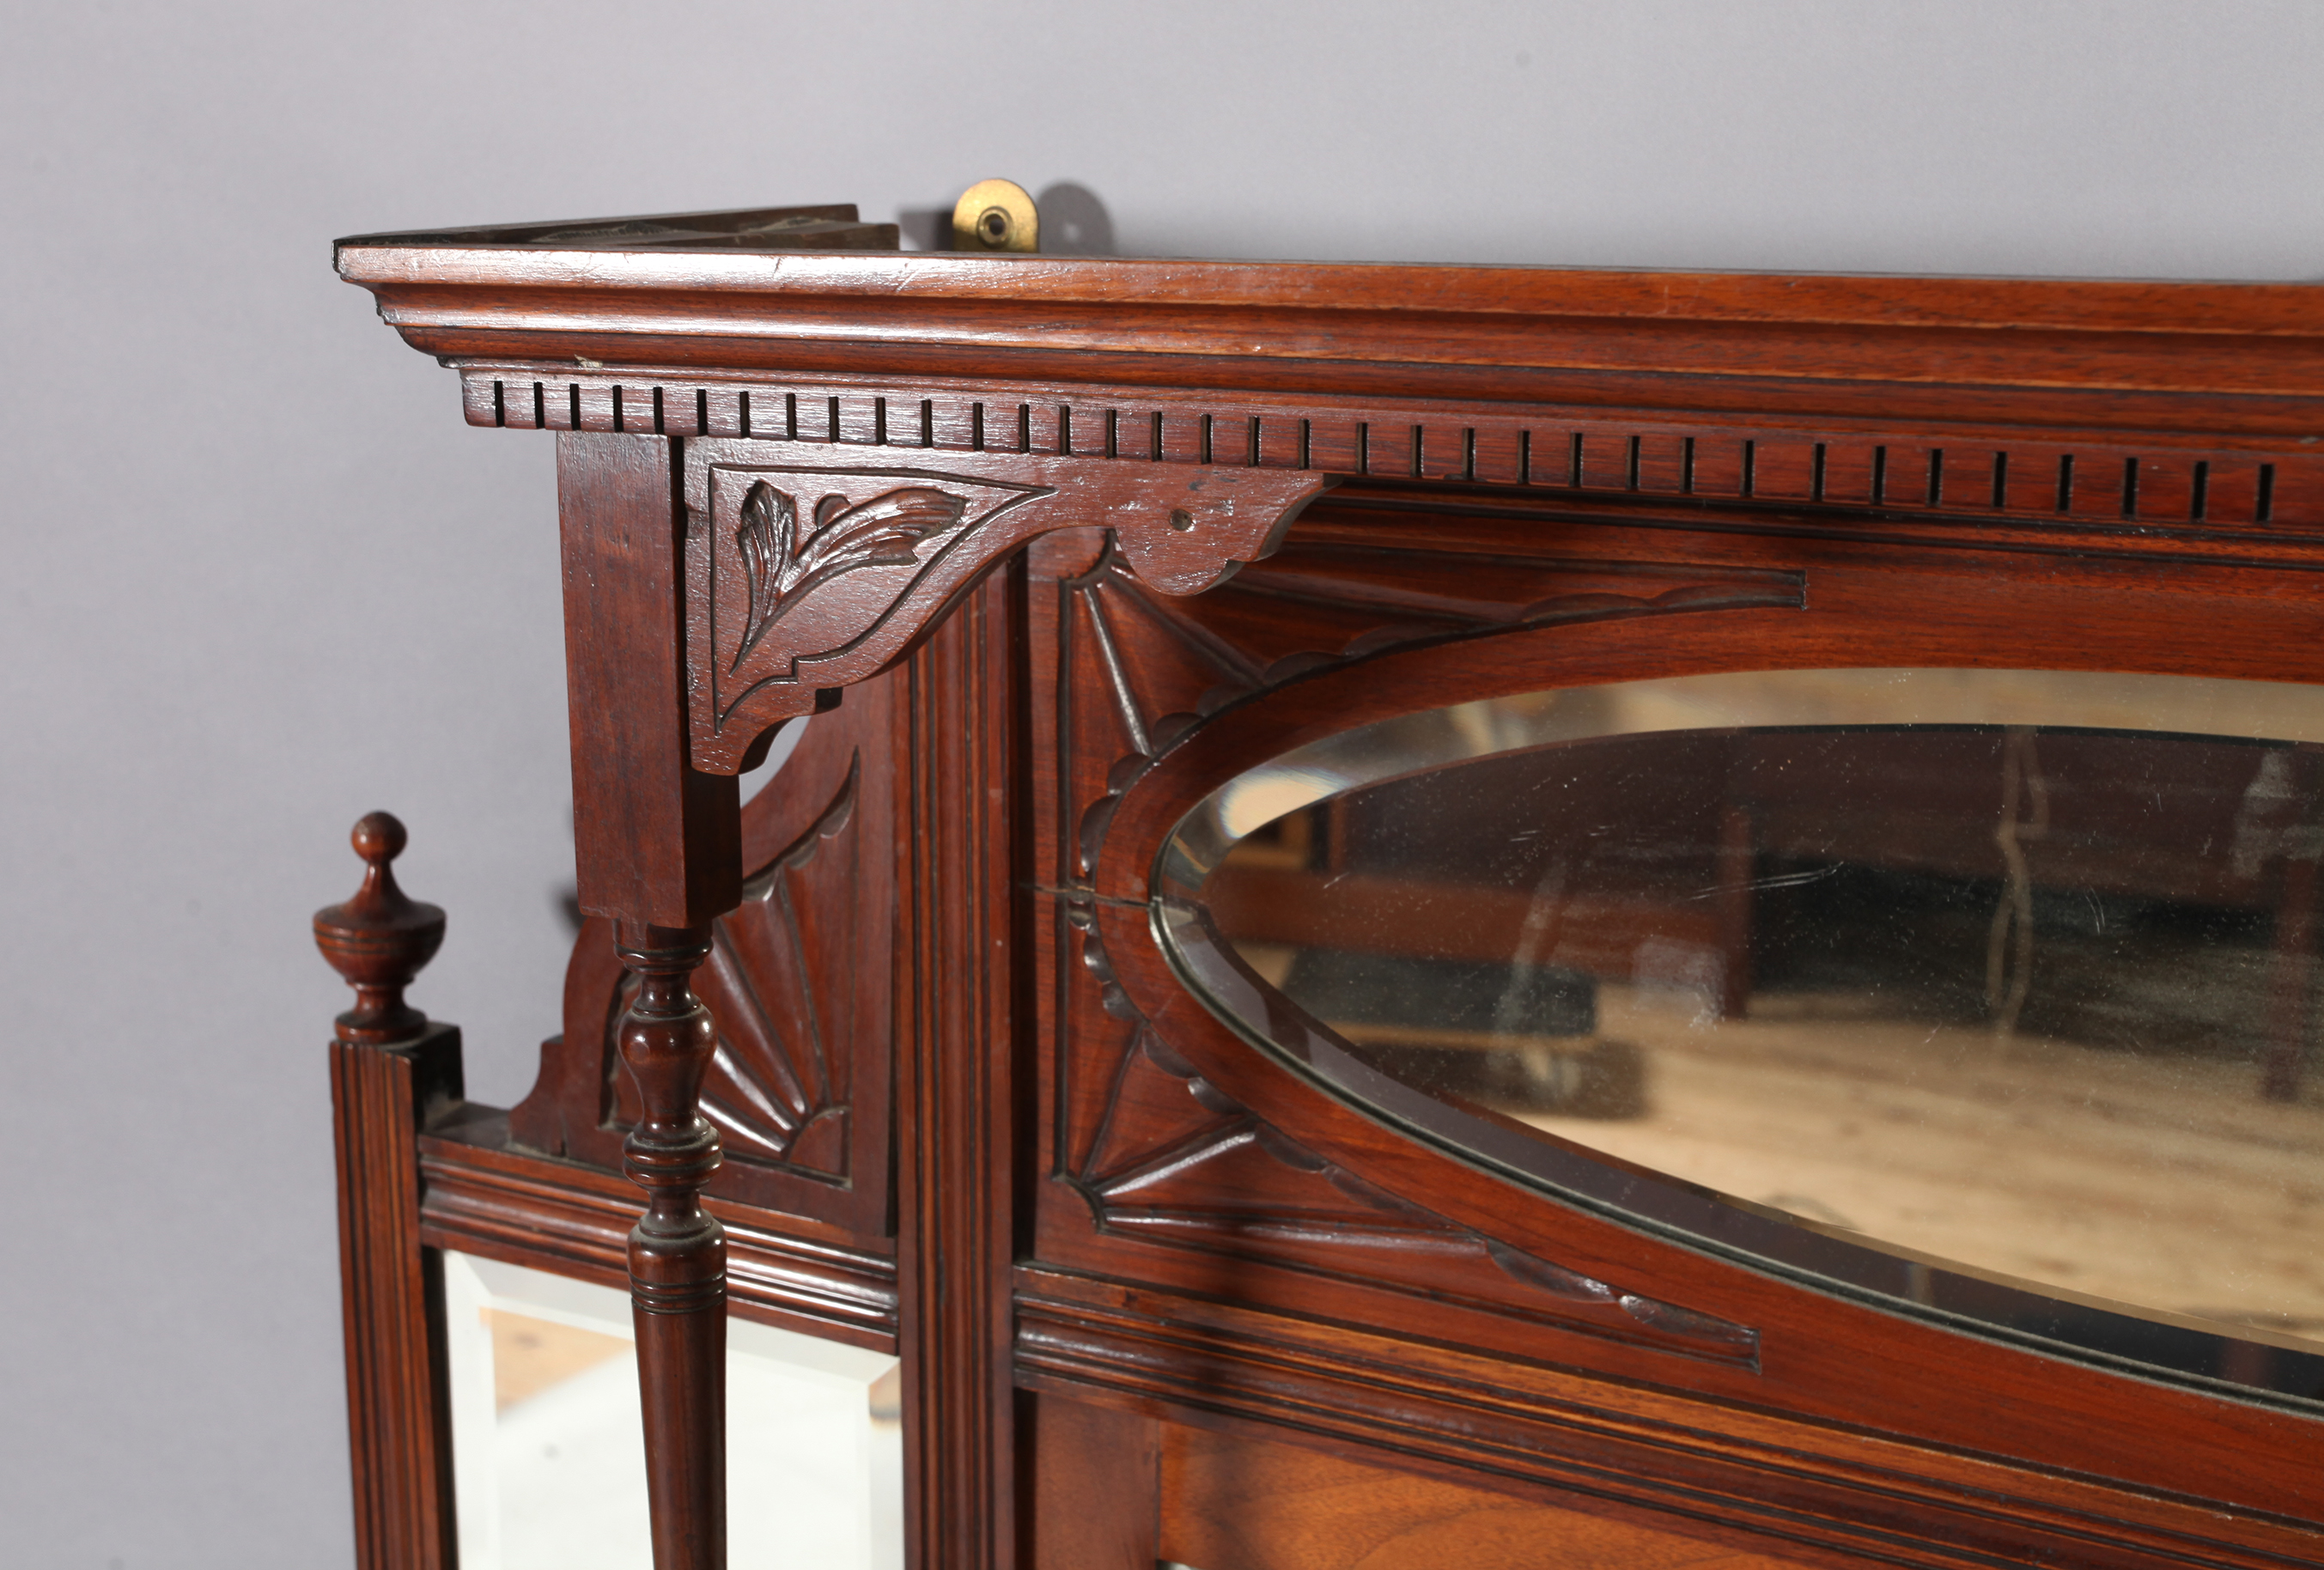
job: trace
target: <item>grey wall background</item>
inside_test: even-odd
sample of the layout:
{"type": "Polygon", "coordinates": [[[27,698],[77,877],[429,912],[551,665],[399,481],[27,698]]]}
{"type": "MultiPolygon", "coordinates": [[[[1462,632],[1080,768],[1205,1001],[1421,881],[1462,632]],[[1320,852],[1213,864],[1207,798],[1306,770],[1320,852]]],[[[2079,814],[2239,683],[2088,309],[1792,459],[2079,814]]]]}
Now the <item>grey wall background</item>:
{"type": "Polygon", "coordinates": [[[406,886],[449,908],[450,938],[416,1001],[467,1028],[472,1093],[503,1104],[521,1094],[557,1007],[569,847],[550,442],[463,426],[453,377],[399,344],[328,269],[328,239],[359,230],[848,199],[876,218],[937,206],[986,174],[1094,190],[1125,252],[1822,269],[2247,277],[2324,276],[2324,97],[2315,91],[2324,9],[2297,3],[1815,0],[1053,4],[270,4],[16,5],[0,29],[0,876],[8,1233],[0,1255],[0,1562],[31,1567],[331,1566],[350,1561],[324,1037],[343,994],[307,944],[306,914],[353,889],[347,824],[382,804],[411,825],[406,886]]]}

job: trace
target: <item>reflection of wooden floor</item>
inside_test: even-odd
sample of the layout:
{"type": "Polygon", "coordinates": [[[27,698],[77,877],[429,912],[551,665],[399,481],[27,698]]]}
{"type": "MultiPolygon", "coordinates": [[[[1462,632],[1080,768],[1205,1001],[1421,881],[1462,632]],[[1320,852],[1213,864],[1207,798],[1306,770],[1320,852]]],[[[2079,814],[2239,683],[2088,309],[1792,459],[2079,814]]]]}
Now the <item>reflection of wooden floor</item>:
{"type": "Polygon", "coordinates": [[[632,1344],[624,1339],[505,1310],[484,1309],[493,1341],[493,1369],[496,1410],[503,1410],[603,1362],[630,1352],[632,1344]]]}
{"type": "Polygon", "coordinates": [[[1760,994],[1743,1020],[1702,1020],[1691,1001],[1608,984],[1600,995],[1603,1034],[1637,1042],[1647,1057],[1649,1113],[1624,1122],[1518,1114],[1570,1140],[1729,1193],[1980,1268],[2104,1298],[2275,1329],[2324,1343],[2324,1096],[2314,1088],[2292,1105],[2261,1101],[2253,1066],[2099,1050],[2021,1035],[2006,1048],[1986,1030],[1849,1017],[1841,1001],[1801,994],[1760,994]]]}

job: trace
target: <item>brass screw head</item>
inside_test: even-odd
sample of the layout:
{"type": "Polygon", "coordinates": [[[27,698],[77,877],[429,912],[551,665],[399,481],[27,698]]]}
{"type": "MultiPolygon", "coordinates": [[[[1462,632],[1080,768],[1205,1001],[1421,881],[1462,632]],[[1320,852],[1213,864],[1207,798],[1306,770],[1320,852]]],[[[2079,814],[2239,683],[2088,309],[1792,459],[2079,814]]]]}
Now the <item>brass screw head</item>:
{"type": "Polygon", "coordinates": [[[955,251],[976,252],[1035,253],[1038,250],[1038,214],[1032,198],[1023,188],[1009,180],[994,179],[979,181],[962,195],[955,205],[953,218],[953,247],[955,251]]]}

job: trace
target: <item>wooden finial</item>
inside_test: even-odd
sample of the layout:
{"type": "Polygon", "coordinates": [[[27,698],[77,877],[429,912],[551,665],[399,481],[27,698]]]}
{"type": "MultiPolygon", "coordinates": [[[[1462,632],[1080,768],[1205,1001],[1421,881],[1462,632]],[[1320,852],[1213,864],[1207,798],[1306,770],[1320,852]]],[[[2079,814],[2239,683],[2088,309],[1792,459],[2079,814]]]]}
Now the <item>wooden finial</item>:
{"type": "Polygon", "coordinates": [[[367,865],[364,884],[352,900],[318,911],[313,919],[314,937],[324,956],[357,992],[356,1008],[337,1017],[337,1039],[349,1044],[375,1045],[416,1037],[426,1024],[426,1015],[404,1003],[403,990],[438,951],[445,931],[445,914],[438,906],[410,900],[398,887],[390,864],[404,849],[408,836],[402,824],[390,813],[374,811],[356,822],[351,836],[352,846],[367,865]]]}

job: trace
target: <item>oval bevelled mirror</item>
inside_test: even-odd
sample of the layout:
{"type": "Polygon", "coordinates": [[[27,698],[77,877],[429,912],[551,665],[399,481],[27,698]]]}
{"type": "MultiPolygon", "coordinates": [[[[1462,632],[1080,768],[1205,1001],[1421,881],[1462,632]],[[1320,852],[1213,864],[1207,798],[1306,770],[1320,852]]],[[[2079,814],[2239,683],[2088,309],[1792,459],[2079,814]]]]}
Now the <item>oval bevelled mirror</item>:
{"type": "Polygon", "coordinates": [[[2308,1061],[2318,1024],[2319,847],[2324,847],[2324,689],[2160,676],[1954,670],[1737,672],[1554,691],[1453,706],[1349,731],[1245,771],[1180,822],[1157,865],[1156,928],[1179,974],[1237,1031],[1379,1116],[1563,1196],[1835,1288],[2096,1355],[2298,1397],[2324,1396],[2324,1073],[2308,1061]]]}

